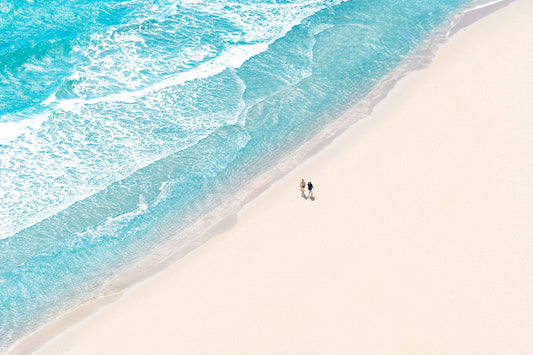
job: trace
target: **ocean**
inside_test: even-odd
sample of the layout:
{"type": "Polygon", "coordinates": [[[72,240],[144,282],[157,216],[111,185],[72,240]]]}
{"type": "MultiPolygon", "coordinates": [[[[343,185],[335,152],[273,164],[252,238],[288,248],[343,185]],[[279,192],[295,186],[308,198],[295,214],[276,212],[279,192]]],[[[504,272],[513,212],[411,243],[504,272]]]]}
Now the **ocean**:
{"type": "Polygon", "coordinates": [[[353,122],[338,121],[342,113],[355,106],[354,121],[367,115],[398,77],[425,64],[462,11],[475,5],[471,0],[308,0],[283,1],[65,0],[0,0],[0,352],[77,306],[121,289],[127,282],[115,282],[123,275],[151,270],[198,242],[209,228],[235,212],[254,195],[300,161],[304,153],[353,122]]]}

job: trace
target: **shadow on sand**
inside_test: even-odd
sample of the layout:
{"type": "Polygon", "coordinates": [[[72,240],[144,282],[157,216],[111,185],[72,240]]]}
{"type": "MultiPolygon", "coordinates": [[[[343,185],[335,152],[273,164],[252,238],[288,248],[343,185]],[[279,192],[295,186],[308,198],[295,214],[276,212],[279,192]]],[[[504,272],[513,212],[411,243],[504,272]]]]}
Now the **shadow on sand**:
{"type": "Polygon", "coordinates": [[[302,194],[301,197],[305,200],[311,199],[309,200],[314,201],[315,201],[315,198],[317,197],[313,196],[309,197],[309,196],[302,194]]]}

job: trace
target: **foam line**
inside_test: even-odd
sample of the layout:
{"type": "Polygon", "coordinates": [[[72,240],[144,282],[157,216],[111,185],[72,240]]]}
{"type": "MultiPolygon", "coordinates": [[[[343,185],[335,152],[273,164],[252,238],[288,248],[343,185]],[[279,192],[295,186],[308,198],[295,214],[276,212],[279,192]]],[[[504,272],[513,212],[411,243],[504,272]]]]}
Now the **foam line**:
{"type": "Polygon", "coordinates": [[[55,94],[50,96],[43,104],[50,105],[54,105],[63,110],[68,111],[72,110],[74,106],[114,102],[132,102],[151,93],[171,87],[183,84],[191,81],[208,78],[216,75],[229,68],[238,68],[248,59],[268,49],[268,44],[264,43],[257,44],[235,47],[210,62],[202,64],[196,68],[161,81],[143,89],[129,92],[113,94],[107,96],[91,99],[74,99],[58,100],[55,94]]]}
{"type": "Polygon", "coordinates": [[[34,130],[39,128],[49,117],[49,113],[44,113],[46,114],[41,114],[36,117],[26,119],[18,121],[14,121],[0,122],[0,145],[9,143],[14,140],[21,135],[29,133],[34,130]]]}

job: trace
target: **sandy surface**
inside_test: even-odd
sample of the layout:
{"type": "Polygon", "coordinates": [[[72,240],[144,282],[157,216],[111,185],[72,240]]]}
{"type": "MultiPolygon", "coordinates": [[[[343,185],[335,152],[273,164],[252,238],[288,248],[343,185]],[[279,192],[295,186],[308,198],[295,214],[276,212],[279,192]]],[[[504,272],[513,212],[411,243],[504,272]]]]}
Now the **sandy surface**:
{"type": "Polygon", "coordinates": [[[123,297],[51,341],[40,353],[45,354],[532,354],[533,349],[533,1],[519,0],[458,32],[438,53],[433,65],[402,80],[373,114],[336,139],[332,144],[294,170],[242,210],[236,226],[214,238],[172,266],[126,293],[123,297]],[[316,201],[306,200],[299,196],[298,185],[301,178],[311,179],[316,187],[316,201]]]}

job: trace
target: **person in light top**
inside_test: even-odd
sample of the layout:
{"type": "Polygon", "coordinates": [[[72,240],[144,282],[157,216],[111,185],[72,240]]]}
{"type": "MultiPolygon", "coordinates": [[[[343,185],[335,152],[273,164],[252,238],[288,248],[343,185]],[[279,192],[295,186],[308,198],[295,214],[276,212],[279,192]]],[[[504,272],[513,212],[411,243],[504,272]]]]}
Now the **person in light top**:
{"type": "Polygon", "coordinates": [[[305,191],[306,183],[302,177],[300,184],[301,195],[304,196],[305,196],[305,191]]]}

